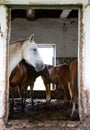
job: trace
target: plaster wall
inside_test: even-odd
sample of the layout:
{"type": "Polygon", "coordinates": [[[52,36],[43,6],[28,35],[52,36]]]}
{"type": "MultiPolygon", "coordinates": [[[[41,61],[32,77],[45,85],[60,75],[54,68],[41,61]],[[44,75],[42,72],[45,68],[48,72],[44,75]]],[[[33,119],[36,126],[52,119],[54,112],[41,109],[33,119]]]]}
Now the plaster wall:
{"type": "Polygon", "coordinates": [[[84,61],[84,76],[85,88],[83,88],[90,91],[90,77],[89,79],[90,71],[90,34],[87,32],[90,32],[90,5],[85,9],[84,14],[83,20],[84,26],[84,37],[85,35],[84,44],[84,55],[83,53],[84,61]]]}
{"type": "Polygon", "coordinates": [[[83,34],[83,44],[84,42],[83,51],[83,90],[82,88],[83,91],[82,92],[84,96],[84,98],[83,98],[85,103],[84,106],[85,104],[85,109],[87,114],[90,114],[90,77],[89,79],[90,71],[90,33],[89,35],[90,29],[90,5],[88,5],[88,7],[87,5],[85,9],[84,7],[83,16],[83,31],[84,29],[83,34]]]}
{"type": "Polygon", "coordinates": [[[0,127],[6,122],[8,115],[8,111],[7,113],[8,109],[8,93],[7,88],[8,84],[7,69],[8,68],[7,65],[7,53],[8,55],[7,50],[7,42],[8,44],[7,40],[8,32],[7,34],[8,30],[7,21],[8,15],[7,13],[8,9],[3,6],[0,6],[0,61],[1,59],[0,66],[0,127]]]}
{"type": "Polygon", "coordinates": [[[52,0],[54,1],[50,0],[44,0],[46,1],[40,0],[12,0],[14,1],[11,0],[2,0],[1,2],[5,3],[5,1],[6,1],[7,6],[8,4],[21,5],[21,4],[24,5],[29,5],[27,4],[34,5],[46,5],[44,4],[50,5],[48,4],[52,5],[55,4],[55,5],[59,4],[57,5],[63,5],[61,4],[65,5],[76,4],[83,4],[84,5],[88,3],[88,0],[73,0],[75,1],[71,0],[68,1],[64,0],[52,0]]]}

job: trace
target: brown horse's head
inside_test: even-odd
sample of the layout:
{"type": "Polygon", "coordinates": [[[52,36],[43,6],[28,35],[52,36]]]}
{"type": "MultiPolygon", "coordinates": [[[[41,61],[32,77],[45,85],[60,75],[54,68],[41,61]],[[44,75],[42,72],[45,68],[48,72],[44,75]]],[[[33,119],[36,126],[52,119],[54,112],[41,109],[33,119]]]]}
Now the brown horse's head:
{"type": "Polygon", "coordinates": [[[48,65],[45,65],[45,67],[42,71],[41,74],[46,80],[50,81],[50,77],[48,67],[48,65]]]}

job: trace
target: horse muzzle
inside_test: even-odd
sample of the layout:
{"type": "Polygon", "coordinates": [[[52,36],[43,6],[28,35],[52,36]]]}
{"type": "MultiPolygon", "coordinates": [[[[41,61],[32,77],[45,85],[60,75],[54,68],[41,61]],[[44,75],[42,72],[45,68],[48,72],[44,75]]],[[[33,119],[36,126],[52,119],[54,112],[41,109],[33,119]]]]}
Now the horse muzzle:
{"type": "Polygon", "coordinates": [[[36,64],[35,70],[38,72],[43,70],[45,68],[45,64],[36,64]]]}

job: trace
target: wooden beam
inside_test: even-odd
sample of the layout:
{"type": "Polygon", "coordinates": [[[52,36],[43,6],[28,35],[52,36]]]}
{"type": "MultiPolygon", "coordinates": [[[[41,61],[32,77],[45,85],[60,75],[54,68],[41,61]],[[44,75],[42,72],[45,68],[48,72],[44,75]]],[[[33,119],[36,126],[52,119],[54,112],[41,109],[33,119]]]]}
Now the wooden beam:
{"type": "Polygon", "coordinates": [[[64,19],[68,17],[68,16],[72,10],[63,10],[60,16],[60,18],[64,19]]]}

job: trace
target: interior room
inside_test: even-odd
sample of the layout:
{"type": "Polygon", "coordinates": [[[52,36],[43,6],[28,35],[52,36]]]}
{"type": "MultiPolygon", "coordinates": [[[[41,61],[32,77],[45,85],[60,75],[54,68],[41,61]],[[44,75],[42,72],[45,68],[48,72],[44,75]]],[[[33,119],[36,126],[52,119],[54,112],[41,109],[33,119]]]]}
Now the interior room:
{"type": "MultiPolygon", "coordinates": [[[[11,45],[14,41],[17,41],[21,39],[25,39],[30,37],[30,35],[34,34],[34,39],[37,44],[41,56],[44,62],[44,64],[54,66],[52,67],[66,65],[70,66],[71,62],[78,59],[78,29],[79,13],[78,9],[72,9],[68,8],[66,9],[12,9],[11,12],[11,34],[10,41],[11,45]]],[[[64,91],[65,91],[61,80],[59,86],[56,84],[50,82],[50,91],[49,93],[51,97],[48,98],[45,86],[41,76],[38,76],[35,80],[33,88],[33,105],[32,107],[31,91],[31,87],[32,86],[28,85],[26,91],[23,96],[24,96],[25,100],[25,108],[23,113],[22,111],[22,107],[21,102],[22,104],[21,98],[21,94],[17,87],[14,88],[14,94],[13,99],[14,97],[14,103],[12,103],[12,93],[10,90],[10,103],[9,120],[24,119],[29,119],[30,122],[40,121],[41,119],[44,120],[60,120],[65,120],[63,121],[69,120],[73,120],[78,121],[79,119],[78,105],[77,103],[76,109],[73,115],[74,116],[71,116],[72,108],[72,104],[70,101],[70,97],[68,101],[64,102],[65,95],[64,91]],[[11,110],[12,106],[10,105],[14,104],[13,109],[13,111],[11,110]]],[[[78,85],[78,80],[77,83],[78,85]]]]}

